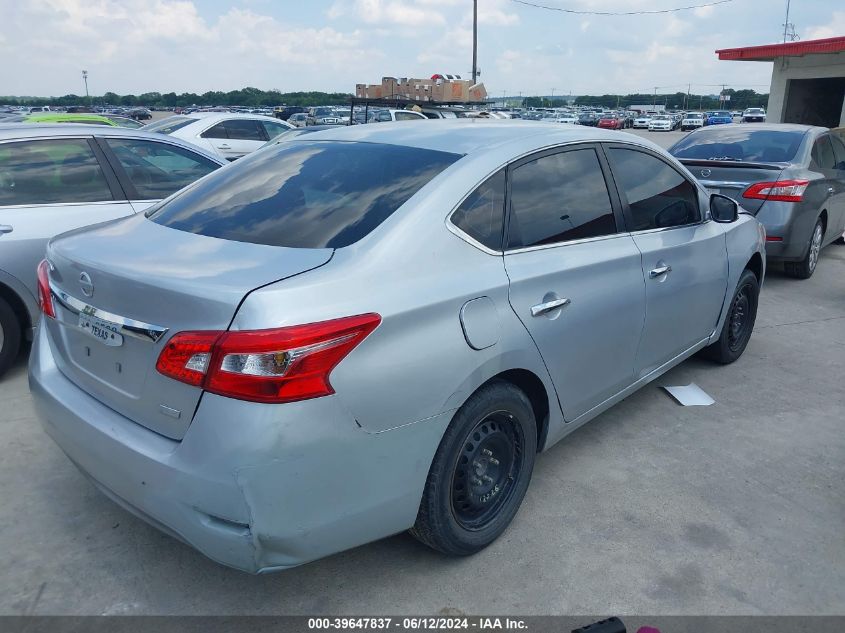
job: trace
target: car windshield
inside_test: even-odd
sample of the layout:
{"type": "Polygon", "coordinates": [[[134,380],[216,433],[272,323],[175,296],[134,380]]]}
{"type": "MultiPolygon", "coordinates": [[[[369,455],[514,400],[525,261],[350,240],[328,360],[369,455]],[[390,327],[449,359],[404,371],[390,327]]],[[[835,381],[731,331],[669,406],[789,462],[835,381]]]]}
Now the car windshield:
{"type": "Polygon", "coordinates": [[[669,116],[665,115],[658,115],[653,117],[653,120],[659,121],[664,120],[669,120],[670,118],[669,116]]]}
{"type": "Polygon", "coordinates": [[[169,134],[194,122],[199,119],[191,117],[175,115],[144,126],[145,131],[157,132],[165,134],[169,134]]]}
{"type": "Polygon", "coordinates": [[[670,153],[677,158],[682,159],[746,161],[751,162],[789,162],[793,160],[804,136],[804,132],[792,130],[750,130],[743,126],[718,126],[713,129],[705,128],[687,136],[670,148],[670,153]]]}
{"type": "Polygon", "coordinates": [[[321,141],[295,141],[280,144],[255,153],[201,181],[149,212],[148,217],[158,224],[197,234],[248,243],[299,248],[341,248],[356,242],[377,227],[428,182],[462,156],[458,154],[387,144],[321,141]]]}
{"type": "Polygon", "coordinates": [[[762,114],[764,110],[755,108],[751,108],[746,111],[749,114],[762,114]]]}
{"type": "Polygon", "coordinates": [[[717,111],[719,112],[714,112],[713,115],[715,117],[732,117],[731,113],[726,111],[717,111]]]}

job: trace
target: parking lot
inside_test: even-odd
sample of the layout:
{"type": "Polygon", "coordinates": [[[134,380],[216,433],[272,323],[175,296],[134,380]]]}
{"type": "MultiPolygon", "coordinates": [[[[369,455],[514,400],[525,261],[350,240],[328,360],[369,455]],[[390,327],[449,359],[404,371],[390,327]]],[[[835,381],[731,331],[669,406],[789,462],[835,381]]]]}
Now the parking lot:
{"type": "MultiPolygon", "coordinates": [[[[254,577],[220,566],[127,513],[96,491],[40,429],[27,388],[25,357],[0,381],[0,404],[4,411],[0,433],[0,495],[0,614],[176,614],[443,613],[576,614],[837,614],[845,610],[845,488],[845,435],[842,424],[842,380],[845,362],[845,247],[834,245],[823,250],[817,272],[809,281],[797,281],[770,269],[761,297],[756,330],[742,359],[723,367],[693,357],[539,456],[525,503],[504,536],[476,556],[457,559],[440,556],[403,534],[275,575],[254,577]],[[717,401],[710,407],[680,407],[659,386],[696,383],[717,401]]],[[[684,134],[636,132],[666,147],[684,134]]]]}

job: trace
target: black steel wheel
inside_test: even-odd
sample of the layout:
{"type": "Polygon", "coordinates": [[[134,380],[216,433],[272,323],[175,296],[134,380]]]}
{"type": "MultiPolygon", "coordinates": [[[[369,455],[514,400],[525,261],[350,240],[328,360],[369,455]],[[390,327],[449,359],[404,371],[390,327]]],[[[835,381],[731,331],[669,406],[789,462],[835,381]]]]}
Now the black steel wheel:
{"type": "Polygon", "coordinates": [[[759,292],[759,282],[753,272],[745,269],[740,277],[730,304],[719,339],[702,350],[702,355],[710,359],[723,364],[732,363],[740,357],[747,346],[752,334],[757,311],[759,292]]]}
{"type": "Polygon", "coordinates": [[[512,415],[505,411],[497,411],[480,420],[470,432],[459,454],[453,471],[451,491],[451,507],[456,521],[463,527],[470,530],[481,529],[490,523],[514,491],[514,483],[520,472],[524,451],[524,434],[520,425],[515,423],[512,415]]]}
{"type": "Polygon", "coordinates": [[[508,526],[518,510],[529,484],[537,448],[537,429],[531,404],[525,394],[510,382],[494,380],[481,387],[456,413],[443,437],[432,462],[415,524],[411,531],[413,536],[430,547],[449,555],[469,555],[482,549],[494,541],[508,526]]]}

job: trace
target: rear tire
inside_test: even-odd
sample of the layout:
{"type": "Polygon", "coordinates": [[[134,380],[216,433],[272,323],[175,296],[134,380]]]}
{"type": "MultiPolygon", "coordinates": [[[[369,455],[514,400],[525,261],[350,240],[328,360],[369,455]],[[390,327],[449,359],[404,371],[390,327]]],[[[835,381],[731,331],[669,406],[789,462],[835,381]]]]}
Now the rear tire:
{"type": "Polygon", "coordinates": [[[798,262],[785,262],[785,269],[786,274],[797,279],[807,279],[811,277],[816,269],[820,253],[823,236],[823,228],[822,221],[819,217],[810,236],[807,252],[802,260],[798,262]]]}
{"type": "Polygon", "coordinates": [[[759,294],[759,282],[753,272],[749,270],[744,270],[740,278],[728,309],[722,331],[718,340],[702,350],[701,355],[709,359],[722,364],[732,363],[742,355],[750,339],[756,318],[759,294]]]}
{"type": "Polygon", "coordinates": [[[0,377],[7,372],[16,359],[19,352],[21,340],[21,326],[13,310],[5,300],[0,299],[0,377]]]}
{"type": "Polygon", "coordinates": [[[410,531],[415,538],[434,549],[453,556],[466,556],[480,551],[502,534],[518,511],[530,481],[537,449],[537,431],[532,407],[526,395],[511,383],[495,380],[481,387],[455,414],[440,443],[430,469],[415,525],[410,531]]]}

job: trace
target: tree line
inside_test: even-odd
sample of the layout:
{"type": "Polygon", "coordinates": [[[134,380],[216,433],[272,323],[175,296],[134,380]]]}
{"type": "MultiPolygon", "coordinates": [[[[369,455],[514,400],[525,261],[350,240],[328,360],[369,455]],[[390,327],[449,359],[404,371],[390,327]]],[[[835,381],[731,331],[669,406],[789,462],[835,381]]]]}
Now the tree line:
{"type": "MultiPolygon", "coordinates": [[[[88,97],[72,94],[56,97],[12,96],[0,96],[0,104],[22,106],[47,105],[51,106],[94,105],[163,107],[170,108],[192,106],[226,106],[269,107],[281,105],[303,106],[310,105],[333,105],[348,104],[352,95],[345,93],[331,93],[316,91],[283,93],[277,90],[262,90],[251,86],[243,89],[226,92],[218,91],[209,91],[202,94],[192,93],[170,93],[149,92],[137,95],[108,92],[98,96],[88,97]]],[[[575,97],[574,104],[580,105],[622,109],[632,105],[660,104],[672,109],[703,109],[710,110],[722,107],[733,109],[744,109],[750,107],[766,107],[769,94],[760,94],[748,89],[740,90],[726,89],[723,94],[730,95],[731,99],[723,104],[711,95],[697,95],[680,92],[668,94],[586,95],[575,97]]],[[[563,107],[569,103],[566,98],[526,97],[520,100],[522,107],[563,107]]],[[[507,103],[520,104],[519,100],[509,98],[507,103]]]]}
{"type": "MultiPolygon", "coordinates": [[[[735,90],[726,88],[722,94],[731,96],[729,100],[721,102],[718,96],[694,94],[680,92],[663,94],[649,94],[643,93],[622,95],[614,94],[577,96],[574,100],[574,105],[593,106],[622,109],[635,105],[662,105],[670,109],[709,110],[724,108],[735,110],[741,110],[752,107],[766,107],[769,95],[759,93],[750,89],[735,90]]],[[[562,107],[568,105],[568,100],[562,98],[528,97],[522,100],[523,107],[562,107]]]]}
{"type": "Polygon", "coordinates": [[[72,94],[56,97],[12,96],[0,96],[0,104],[22,106],[47,105],[51,106],[94,105],[163,107],[170,108],[192,106],[224,106],[271,107],[281,105],[301,106],[319,104],[331,105],[348,104],[352,95],[345,93],[329,93],[317,91],[283,93],[277,90],[264,90],[248,87],[243,89],[226,92],[218,91],[209,91],[202,94],[192,93],[170,93],[148,92],[137,95],[133,94],[122,95],[112,92],[107,92],[102,95],[88,97],[72,94]]]}

